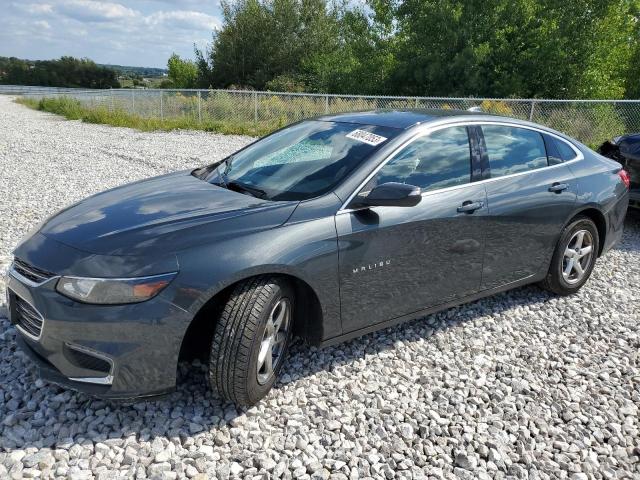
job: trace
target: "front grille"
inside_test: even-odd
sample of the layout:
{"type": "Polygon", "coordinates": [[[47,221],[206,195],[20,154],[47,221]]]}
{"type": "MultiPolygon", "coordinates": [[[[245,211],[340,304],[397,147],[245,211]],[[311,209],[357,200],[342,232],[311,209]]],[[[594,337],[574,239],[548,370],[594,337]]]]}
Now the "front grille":
{"type": "Polygon", "coordinates": [[[106,374],[110,372],[111,368],[111,364],[106,360],[93,355],[87,352],[81,351],[73,347],[65,345],[64,350],[65,355],[70,362],[82,368],[100,372],[106,374]]]}
{"type": "Polygon", "coordinates": [[[29,264],[17,258],[14,257],[13,268],[19,275],[26,278],[31,281],[39,284],[55,276],[56,275],[45,270],[40,269],[29,264]]]}
{"type": "Polygon", "coordinates": [[[21,298],[15,295],[15,312],[16,318],[15,323],[23,329],[27,333],[34,337],[38,338],[41,333],[44,319],[37,310],[21,298]]]}

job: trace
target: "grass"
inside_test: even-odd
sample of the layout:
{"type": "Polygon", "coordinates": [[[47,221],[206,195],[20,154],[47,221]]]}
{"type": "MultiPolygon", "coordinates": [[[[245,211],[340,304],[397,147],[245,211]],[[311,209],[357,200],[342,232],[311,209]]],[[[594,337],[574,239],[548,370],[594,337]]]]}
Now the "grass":
{"type": "MultiPolygon", "coordinates": [[[[254,93],[227,91],[189,92],[140,90],[106,90],[102,94],[79,99],[62,96],[37,99],[21,98],[16,101],[32,108],[61,115],[69,119],[132,128],[145,131],[186,129],[231,134],[262,136],[284,126],[303,119],[325,114],[381,108],[397,108],[431,107],[464,109],[479,104],[477,100],[456,100],[446,99],[419,103],[418,99],[386,99],[343,97],[303,96],[291,96],[258,92],[254,93]]],[[[540,101],[535,106],[535,121],[568,134],[595,149],[603,142],[618,135],[640,129],[640,118],[634,109],[640,106],[633,104],[594,104],[544,103],[540,101]]],[[[484,112],[512,117],[527,119],[531,112],[530,102],[495,100],[482,100],[479,105],[484,112]]]]}
{"type": "Polygon", "coordinates": [[[257,129],[253,122],[226,121],[217,121],[205,119],[201,122],[189,115],[168,118],[146,117],[132,114],[120,108],[111,109],[104,107],[88,107],[83,105],[78,101],[72,98],[66,97],[46,98],[36,99],[20,97],[14,101],[30,108],[60,115],[70,120],[80,120],[87,123],[112,125],[111,126],[134,128],[143,131],[166,131],[182,129],[207,131],[225,134],[252,135],[265,135],[274,129],[264,125],[259,125],[257,129]]]}

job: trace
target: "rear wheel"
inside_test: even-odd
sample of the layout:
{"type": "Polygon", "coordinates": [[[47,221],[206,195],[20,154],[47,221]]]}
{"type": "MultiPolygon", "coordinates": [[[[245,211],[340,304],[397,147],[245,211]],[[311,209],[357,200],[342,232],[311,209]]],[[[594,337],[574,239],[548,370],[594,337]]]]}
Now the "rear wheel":
{"type": "Polygon", "coordinates": [[[564,228],[555,250],[547,276],[541,283],[542,287],[560,295],[567,295],[577,292],[589,278],[594,267],[599,249],[599,238],[597,228],[592,220],[587,217],[578,217],[564,228]]]}
{"type": "Polygon", "coordinates": [[[265,396],[272,387],[285,360],[292,332],[294,300],[293,290],[287,282],[277,277],[260,276],[241,283],[233,291],[223,310],[216,327],[211,347],[209,371],[209,380],[211,387],[225,399],[239,405],[253,405],[265,396]]]}

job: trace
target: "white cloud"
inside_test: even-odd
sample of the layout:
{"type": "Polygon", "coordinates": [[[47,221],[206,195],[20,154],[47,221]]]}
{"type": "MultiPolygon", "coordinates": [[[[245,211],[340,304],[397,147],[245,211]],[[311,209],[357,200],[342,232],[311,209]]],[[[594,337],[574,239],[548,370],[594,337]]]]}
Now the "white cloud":
{"type": "Polygon", "coordinates": [[[104,2],[93,0],[65,0],[55,7],[57,11],[69,17],[80,21],[99,22],[106,22],[124,19],[134,18],[140,15],[140,13],[119,3],[104,2]]]}
{"type": "Polygon", "coordinates": [[[210,15],[201,12],[193,11],[160,11],[152,14],[145,19],[146,23],[153,26],[162,25],[184,29],[205,29],[212,30],[220,26],[220,21],[216,18],[210,15]]]}
{"type": "Polygon", "coordinates": [[[51,4],[43,3],[22,3],[14,2],[10,5],[13,7],[20,10],[32,15],[45,15],[53,13],[53,8],[51,4]]]}
{"type": "Polygon", "coordinates": [[[176,7],[183,7],[190,6],[190,8],[197,7],[204,10],[209,9],[219,8],[220,4],[220,0],[151,0],[152,2],[157,3],[173,5],[176,7]]]}
{"type": "Polygon", "coordinates": [[[25,2],[13,0],[0,16],[0,55],[34,59],[56,58],[65,55],[90,58],[100,63],[147,66],[166,66],[167,59],[174,51],[184,58],[193,58],[193,43],[202,48],[210,41],[213,30],[220,26],[220,10],[218,0],[113,0],[109,1],[85,0],[29,0],[25,2]]]}
{"type": "Polygon", "coordinates": [[[40,21],[36,21],[34,24],[37,28],[42,29],[48,30],[51,29],[51,26],[47,21],[43,20],[38,20],[40,21]]]}

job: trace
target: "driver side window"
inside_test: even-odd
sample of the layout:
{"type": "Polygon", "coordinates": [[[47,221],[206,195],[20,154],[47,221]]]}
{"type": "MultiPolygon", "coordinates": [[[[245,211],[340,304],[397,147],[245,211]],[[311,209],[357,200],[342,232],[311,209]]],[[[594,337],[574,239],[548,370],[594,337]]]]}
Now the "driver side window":
{"type": "Polygon", "coordinates": [[[395,182],[418,186],[424,191],[439,189],[469,183],[471,179],[471,159],[470,146],[467,128],[463,126],[458,126],[438,130],[428,135],[416,139],[395,155],[373,178],[364,189],[369,191],[376,186],[388,182],[395,182]]]}

